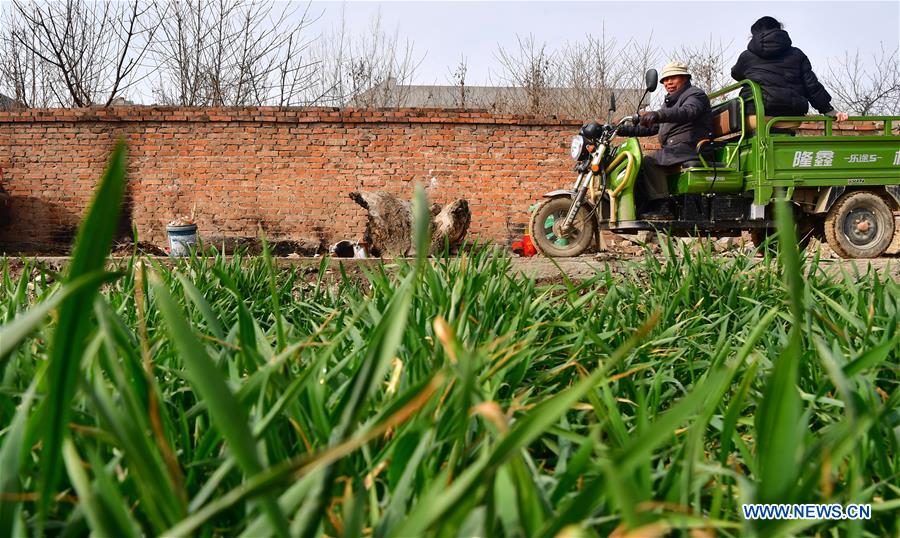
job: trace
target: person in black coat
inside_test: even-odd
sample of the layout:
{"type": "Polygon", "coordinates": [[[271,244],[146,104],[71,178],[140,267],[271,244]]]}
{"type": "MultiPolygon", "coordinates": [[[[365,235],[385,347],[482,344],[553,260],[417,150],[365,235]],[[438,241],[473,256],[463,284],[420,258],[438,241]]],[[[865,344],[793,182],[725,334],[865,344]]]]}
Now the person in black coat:
{"type": "Polygon", "coordinates": [[[703,90],[691,85],[691,76],[686,65],[680,62],[671,62],[662,69],[661,81],[668,93],[660,110],[641,113],[640,125],[631,126],[625,125],[619,129],[619,136],[647,136],[658,135],[661,149],[653,154],[644,156],[641,165],[643,180],[638,183],[636,191],[637,199],[643,203],[639,212],[645,217],[654,218],[672,216],[668,201],[669,193],[667,176],[678,171],[682,163],[698,159],[697,144],[700,140],[711,138],[712,130],[712,118],[709,98],[703,90]]]}
{"type": "MultiPolygon", "coordinates": [[[[772,17],[766,16],[757,20],[751,27],[752,36],[746,51],[742,52],[731,71],[732,77],[738,81],[748,79],[761,85],[765,116],[802,116],[808,112],[810,104],[822,114],[834,117],[839,121],[847,120],[847,114],[835,111],[831,104],[831,97],[816,76],[806,55],[798,47],[793,47],[791,39],[781,23],[772,17]]],[[[750,89],[744,86],[740,93],[747,103],[747,113],[754,112],[750,89]]]]}

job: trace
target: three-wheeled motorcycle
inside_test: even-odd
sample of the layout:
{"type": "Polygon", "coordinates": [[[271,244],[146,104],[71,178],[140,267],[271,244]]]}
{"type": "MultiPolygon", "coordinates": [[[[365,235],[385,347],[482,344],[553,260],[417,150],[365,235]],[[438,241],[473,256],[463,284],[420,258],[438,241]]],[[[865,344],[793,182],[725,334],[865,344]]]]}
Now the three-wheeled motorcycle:
{"type": "MultiPolygon", "coordinates": [[[[792,201],[801,238],[822,237],[836,253],[845,258],[868,258],[880,256],[890,244],[895,232],[895,213],[900,207],[900,116],[852,116],[848,121],[864,121],[882,125],[873,135],[853,136],[832,134],[833,119],[825,116],[766,117],[761,90],[753,81],[745,80],[710,94],[711,100],[726,99],[713,106],[713,137],[698,144],[698,157],[668,177],[672,218],[644,215],[636,211],[635,186],[641,179],[642,148],[635,137],[616,142],[617,130],[627,122],[640,121],[637,113],[616,123],[584,125],[570,145],[577,178],[571,189],[548,192],[532,214],[529,231],[539,252],[550,257],[565,257],[581,255],[605,229],[619,234],[633,234],[643,230],[657,230],[673,235],[737,236],[747,229],[757,244],[774,230],[773,201],[777,198],[792,201]],[[746,114],[747,103],[740,96],[727,97],[747,85],[756,111],[746,114]],[[823,128],[812,134],[800,133],[800,122],[821,123],[823,128]]],[[[659,84],[656,70],[647,71],[645,99],[659,84]]],[[[615,98],[611,96],[610,117],[615,110],[615,98]]]]}

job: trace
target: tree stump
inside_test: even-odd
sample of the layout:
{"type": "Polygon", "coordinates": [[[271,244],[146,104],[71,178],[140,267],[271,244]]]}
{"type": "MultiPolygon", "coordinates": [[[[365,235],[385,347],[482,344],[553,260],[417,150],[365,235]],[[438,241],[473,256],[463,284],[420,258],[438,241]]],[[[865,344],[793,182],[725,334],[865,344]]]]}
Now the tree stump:
{"type": "Polygon", "coordinates": [[[453,252],[462,244],[471,221],[471,214],[466,199],[459,199],[439,209],[436,215],[432,206],[431,241],[430,255],[437,255],[442,253],[445,247],[445,243],[449,245],[450,251],[453,252]]]}
{"type": "MultiPolygon", "coordinates": [[[[368,243],[370,253],[375,256],[409,256],[415,254],[412,242],[412,217],[411,202],[399,199],[385,191],[371,192],[360,191],[350,193],[350,198],[368,211],[364,240],[368,243]]],[[[433,204],[431,208],[432,220],[430,224],[431,234],[430,250],[429,254],[433,255],[442,253],[447,242],[452,252],[464,241],[471,219],[471,214],[466,200],[460,199],[444,206],[433,204]]]]}
{"type": "Polygon", "coordinates": [[[368,243],[371,254],[378,256],[407,256],[411,248],[411,226],[412,216],[410,203],[399,199],[388,193],[382,191],[374,192],[362,192],[351,192],[349,197],[362,207],[368,211],[368,218],[364,235],[364,240],[368,243]]]}

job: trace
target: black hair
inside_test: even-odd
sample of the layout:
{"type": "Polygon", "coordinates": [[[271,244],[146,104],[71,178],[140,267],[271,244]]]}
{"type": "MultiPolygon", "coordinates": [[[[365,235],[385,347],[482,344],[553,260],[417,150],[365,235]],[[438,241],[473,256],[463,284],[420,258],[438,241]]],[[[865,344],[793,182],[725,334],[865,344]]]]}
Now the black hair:
{"type": "Polygon", "coordinates": [[[751,27],[751,33],[754,35],[767,30],[779,29],[783,29],[783,24],[773,17],[765,16],[758,19],[751,27]]]}

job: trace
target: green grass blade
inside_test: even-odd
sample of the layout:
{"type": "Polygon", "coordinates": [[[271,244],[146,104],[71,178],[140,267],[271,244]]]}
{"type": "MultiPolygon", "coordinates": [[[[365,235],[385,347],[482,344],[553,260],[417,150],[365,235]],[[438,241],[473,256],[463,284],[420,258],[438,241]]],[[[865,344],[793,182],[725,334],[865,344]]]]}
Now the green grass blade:
{"type": "Polygon", "coordinates": [[[197,287],[185,276],[179,272],[174,273],[182,285],[185,294],[197,307],[204,319],[208,328],[214,337],[221,341],[225,341],[226,337],[220,321],[212,307],[197,287]]]}
{"type": "Polygon", "coordinates": [[[79,505],[83,510],[93,532],[101,536],[128,536],[122,533],[104,515],[104,511],[92,485],[83,467],[84,465],[80,458],[74,445],[70,439],[64,439],[62,455],[69,478],[79,498],[79,505]]]}
{"type": "Polygon", "coordinates": [[[874,367],[882,363],[887,360],[891,353],[896,351],[900,345],[900,332],[892,338],[866,351],[843,368],[844,375],[848,377],[854,376],[866,370],[874,367]]]}
{"type": "Polygon", "coordinates": [[[798,368],[801,352],[800,336],[798,329],[792,329],[788,345],[777,358],[756,415],[757,455],[759,474],[759,482],[756,501],[762,503],[784,503],[793,501],[789,493],[795,484],[799,469],[803,435],[806,428],[801,422],[801,400],[797,386],[798,368]]]}
{"type": "Polygon", "coordinates": [[[792,208],[787,201],[777,200],[775,207],[776,219],[779,241],[779,257],[783,266],[784,277],[789,296],[789,303],[795,323],[800,324],[804,318],[805,311],[804,306],[804,284],[796,231],[792,214],[792,208]]]}
{"type": "MultiPolygon", "coordinates": [[[[443,382],[443,376],[438,373],[420,393],[405,406],[376,426],[358,433],[342,443],[310,456],[305,455],[278,464],[248,478],[244,483],[213,500],[205,506],[165,533],[167,535],[181,536],[191,534],[216,514],[228,509],[241,501],[261,495],[276,486],[308,477],[315,474],[316,479],[321,480],[320,474],[332,467],[335,463],[379,436],[392,427],[396,427],[406,421],[428,401],[443,382]]],[[[295,520],[291,530],[292,537],[301,534],[309,521],[295,520]]],[[[305,482],[301,497],[312,496],[313,485],[307,490],[305,482]]],[[[266,527],[260,526],[255,528],[265,531],[266,527]]]]}
{"type": "MultiPolygon", "coordinates": [[[[332,445],[345,440],[357,422],[370,395],[380,383],[389,364],[401,342],[403,333],[406,327],[412,298],[412,292],[416,271],[408,274],[398,289],[370,337],[365,358],[350,383],[350,389],[342,399],[336,410],[340,419],[331,434],[332,445]]],[[[333,465],[324,474],[323,480],[316,500],[305,508],[299,517],[305,521],[301,536],[308,537],[315,533],[321,519],[335,475],[333,465]]]]}
{"type": "Polygon", "coordinates": [[[112,281],[120,276],[120,274],[101,271],[97,271],[77,278],[65,284],[50,297],[37,305],[30,308],[25,312],[15,317],[11,322],[0,327],[0,362],[7,358],[27,336],[36,330],[46,319],[49,313],[69,298],[88,289],[95,289],[98,285],[112,281]]]}
{"type": "Polygon", "coordinates": [[[422,185],[417,183],[414,190],[414,196],[411,209],[413,218],[412,228],[412,234],[413,246],[416,250],[417,262],[417,266],[421,269],[429,253],[431,237],[431,216],[427,196],[425,190],[422,185]]]}
{"type": "MultiPolygon", "coordinates": [[[[36,391],[44,370],[36,376],[22,398],[13,420],[4,436],[2,448],[0,450],[0,492],[12,495],[18,493],[21,488],[20,468],[28,447],[26,432],[26,425],[36,391]]],[[[10,500],[0,501],[0,536],[14,536],[13,527],[16,520],[16,514],[21,503],[10,500]]]]}
{"type": "Polygon", "coordinates": [[[422,535],[455,507],[457,503],[467,498],[478,484],[482,480],[510,457],[542,435],[566,412],[600,384],[605,382],[608,371],[616,366],[654,326],[658,319],[655,315],[593,373],[585,377],[572,386],[539,404],[524,417],[515,422],[510,432],[503,437],[486,457],[473,464],[448,487],[439,481],[432,489],[424,494],[413,508],[395,535],[400,536],[415,536],[422,535]]]}
{"type": "Polygon", "coordinates": [[[392,493],[390,503],[384,513],[381,521],[375,532],[375,538],[383,538],[391,535],[397,523],[402,518],[410,497],[413,492],[413,482],[423,460],[431,448],[434,435],[433,430],[428,430],[421,437],[411,457],[403,462],[404,466],[403,471],[392,493]]]}
{"type": "MultiPolygon", "coordinates": [[[[204,348],[197,339],[174,300],[155,274],[151,276],[151,285],[173,340],[180,351],[192,384],[203,399],[214,422],[228,443],[231,452],[246,475],[251,476],[263,470],[249,425],[249,419],[245,410],[234,396],[204,348]]],[[[263,499],[263,508],[268,513],[277,533],[282,536],[288,536],[288,525],[287,520],[274,499],[266,495],[263,499]]]]}
{"type": "Polygon", "coordinates": [[[126,499],[122,497],[109,475],[108,470],[104,468],[104,464],[96,450],[89,450],[89,460],[91,467],[94,471],[93,495],[95,495],[103,511],[102,516],[105,521],[104,527],[113,529],[113,536],[127,538],[141,536],[137,524],[131,516],[130,507],[126,499]]]}
{"type": "MultiPolygon", "coordinates": [[[[615,467],[618,473],[623,474],[629,472],[642,462],[647,461],[651,453],[668,438],[672,438],[677,427],[683,423],[704,404],[711,394],[716,394],[721,388],[722,382],[729,380],[729,371],[724,369],[719,371],[713,372],[689,394],[681,399],[671,408],[658,417],[640,436],[632,437],[615,460],[615,467]]],[[[707,405],[719,403],[712,401],[707,405]]]]}
{"type": "MultiPolygon", "coordinates": [[[[48,391],[55,396],[45,400],[44,412],[46,421],[44,430],[41,462],[39,520],[45,521],[62,469],[61,453],[70,411],[70,403],[74,394],[84,342],[92,325],[92,305],[99,288],[97,284],[84,287],[61,304],[58,324],[51,349],[48,370],[48,391]]],[[[73,282],[80,277],[102,270],[118,225],[122,199],[125,190],[126,156],[125,143],[120,141],[116,145],[85,218],[80,226],[68,272],[67,282],[73,282]]]]}
{"type": "Polygon", "coordinates": [[[756,498],[757,502],[788,502],[792,500],[789,493],[795,484],[799,469],[805,425],[801,423],[802,404],[797,385],[800,365],[803,355],[803,344],[801,335],[806,309],[804,303],[804,284],[794,223],[788,203],[779,200],[776,204],[776,220],[779,237],[780,257],[783,267],[785,283],[788,292],[793,324],[788,337],[788,346],[777,356],[756,416],[757,450],[757,462],[760,475],[756,498]]]}
{"type": "Polygon", "coordinates": [[[272,314],[275,320],[277,343],[277,352],[281,352],[287,346],[281,308],[276,281],[276,275],[271,254],[269,248],[268,243],[263,235],[261,238],[263,248],[263,252],[262,256],[266,266],[267,277],[272,304],[272,314]]]}

